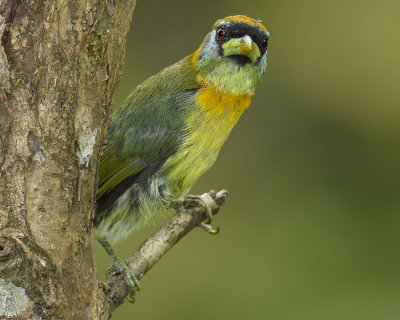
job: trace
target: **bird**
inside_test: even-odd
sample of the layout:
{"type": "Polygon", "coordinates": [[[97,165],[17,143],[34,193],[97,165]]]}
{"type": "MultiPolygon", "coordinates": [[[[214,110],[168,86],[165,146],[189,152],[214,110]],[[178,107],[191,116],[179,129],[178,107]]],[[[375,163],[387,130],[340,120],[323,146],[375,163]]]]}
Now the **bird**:
{"type": "MultiPolygon", "coordinates": [[[[107,141],[100,160],[98,188],[94,221],[96,237],[116,263],[117,259],[110,245],[123,239],[142,226],[153,217],[187,200],[199,200],[199,197],[188,195],[192,186],[215,162],[221,148],[242,114],[249,106],[263,75],[266,71],[269,33],[262,21],[243,15],[234,15],[217,20],[196,51],[144,81],[131,93],[123,104],[113,112],[107,134],[107,141]]],[[[133,277],[133,286],[138,285],[137,280],[133,277]]]]}

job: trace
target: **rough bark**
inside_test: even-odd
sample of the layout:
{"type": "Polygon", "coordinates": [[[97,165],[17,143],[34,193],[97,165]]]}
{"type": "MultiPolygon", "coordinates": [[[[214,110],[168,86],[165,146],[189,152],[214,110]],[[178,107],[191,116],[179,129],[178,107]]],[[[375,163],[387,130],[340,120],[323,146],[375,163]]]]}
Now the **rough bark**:
{"type": "Polygon", "coordinates": [[[135,0],[101,1],[96,0],[54,1],[35,0],[31,1],[3,0],[0,4],[0,258],[0,318],[7,316],[14,319],[108,319],[108,304],[102,286],[98,284],[93,254],[91,221],[95,201],[96,169],[110,113],[113,93],[121,74],[126,36],[135,4],[135,0]]]}

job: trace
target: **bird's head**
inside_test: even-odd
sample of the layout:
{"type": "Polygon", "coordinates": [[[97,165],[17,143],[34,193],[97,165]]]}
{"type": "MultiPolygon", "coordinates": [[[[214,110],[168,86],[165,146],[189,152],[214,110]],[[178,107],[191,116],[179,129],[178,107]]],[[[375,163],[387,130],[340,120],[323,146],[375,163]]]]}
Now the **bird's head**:
{"type": "Polygon", "coordinates": [[[218,20],[214,25],[211,32],[207,34],[204,40],[196,52],[192,55],[192,61],[198,73],[198,79],[202,82],[217,87],[221,90],[236,94],[248,94],[252,95],[260,81],[262,75],[266,70],[267,61],[266,61],[269,33],[260,21],[241,15],[231,16],[218,20]]]}

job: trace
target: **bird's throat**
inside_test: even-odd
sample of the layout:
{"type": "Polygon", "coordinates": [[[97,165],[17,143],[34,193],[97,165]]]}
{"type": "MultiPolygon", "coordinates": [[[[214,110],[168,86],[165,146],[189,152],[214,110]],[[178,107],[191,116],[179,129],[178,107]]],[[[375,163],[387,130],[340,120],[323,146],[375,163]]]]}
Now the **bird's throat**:
{"type": "Polygon", "coordinates": [[[198,50],[191,56],[190,61],[196,70],[197,73],[196,78],[197,82],[206,87],[214,87],[219,90],[237,95],[254,95],[256,89],[261,79],[264,69],[251,63],[242,63],[240,59],[242,58],[249,59],[244,56],[234,56],[222,57],[218,56],[208,59],[199,59],[198,50]]]}

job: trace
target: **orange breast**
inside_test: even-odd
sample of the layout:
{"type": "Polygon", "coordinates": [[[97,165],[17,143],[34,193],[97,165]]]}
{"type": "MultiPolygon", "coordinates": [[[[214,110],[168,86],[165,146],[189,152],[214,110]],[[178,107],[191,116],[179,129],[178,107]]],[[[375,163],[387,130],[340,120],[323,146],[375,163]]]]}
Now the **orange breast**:
{"type": "Polygon", "coordinates": [[[202,109],[213,116],[219,117],[222,116],[227,117],[229,122],[236,123],[243,112],[245,110],[249,107],[251,100],[252,95],[243,94],[239,95],[225,92],[215,87],[209,86],[202,90],[199,94],[197,98],[198,102],[202,109]]]}

